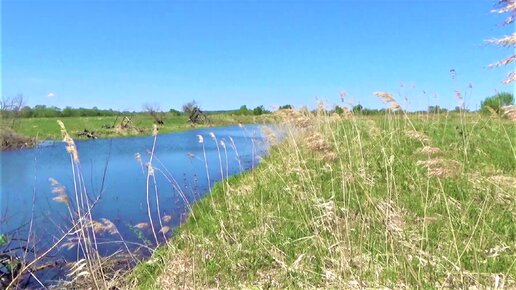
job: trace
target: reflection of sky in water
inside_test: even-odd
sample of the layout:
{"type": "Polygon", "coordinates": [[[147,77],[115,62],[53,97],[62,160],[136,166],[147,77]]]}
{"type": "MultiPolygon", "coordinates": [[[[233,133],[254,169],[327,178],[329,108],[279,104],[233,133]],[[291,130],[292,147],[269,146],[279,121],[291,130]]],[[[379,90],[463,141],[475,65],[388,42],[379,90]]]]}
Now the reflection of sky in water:
{"type": "MultiPolygon", "coordinates": [[[[198,141],[197,135],[203,135],[210,177],[212,183],[221,179],[219,156],[216,145],[208,132],[213,132],[220,143],[222,139],[226,145],[226,151],[219,145],[224,175],[239,173],[241,166],[244,170],[251,168],[257,161],[257,156],[265,154],[266,144],[262,139],[259,126],[231,127],[203,129],[184,132],[159,135],[153,164],[155,168],[158,190],[161,216],[170,215],[173,219],[164,225],[172,227],[185,220],[186,202],[192,202],[208,191],[208,185],[203,153],[203,146],[198,141]],[[229,137],[233,139],[240,158],[240,165],[229,137]],[[179,192],[184,192],[184,198],[179,192]]],[[[63,143],[46,143],[36,149],[27,149],[1,153],[1,216],[3,220],[0,229],[3,233],[14,230],[22,226],[21,234],[26,231],[24,226],[31,219],[34,197],[34,230],[40,246],[51,245],[69,225],[66,204],[52,201],[53,195],[49,178],[53,178],[65,186],[68,195],[74,195],[70,157],[66,152],[63,143]]],[[[114,223],[126,241],[133,242],[142,242],[129,226],[148,221],[146,198],[146,172],[142,172],[142,166],[135,158],[135,153],[140,153],[143,165],[148,162],[153,140],[151,136],[113,139],[101,139],[90,141],[77,141],[83,176],[88,193],[93,196],[102,196],[93,211],[94,220],[106,218],[114,223]],[[107,162],[107,168],[105,179],[103,177],[107,162]]],[[[152,211],[156,232],[161,230],[157,216],[155,194],[151,185],[151,197],[152,211]]],[[[104,255],[120,248],[120,244],[110,244],[100,248],[104,255]]],[[[114,237],[107,234],[98,236],[100,242],[112,241],[114,237]]],[[[73,250],[66,254],[62,249],[60,255],[72,260],[76,252],[73,250]]],[[[143,230],[146,239],[153,241],[151,230],[143,230]]]]}

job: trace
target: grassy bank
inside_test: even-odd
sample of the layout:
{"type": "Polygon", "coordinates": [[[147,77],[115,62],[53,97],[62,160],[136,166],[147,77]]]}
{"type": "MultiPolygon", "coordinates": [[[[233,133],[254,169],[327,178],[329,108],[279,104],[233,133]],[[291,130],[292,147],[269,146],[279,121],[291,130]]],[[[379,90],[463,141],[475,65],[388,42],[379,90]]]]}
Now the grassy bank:
{"type": "MultiPolygon", "coordinates": [[[[105,126],[112,126],[118,124],[122,121],[122,117],[118,118],[114,116],[102,117],[76,117],[54,118],[25,118],[19,119],[14,129],[18,133],[24,136],[31,137],[36,137],[40,140],[54,140],[61,139],[61,134],[60,129],[56,122],[59,118],[63,121],[73,138],[81,139],[86,137],[76,135],[86,130],[92,131],[99,137],[119,137],[128,136],[151,135],[154,120],[151,116],[143,114],[138,114],[133,116],[131,125],[140,130],[130,129],[122,130],[102,128],[105,126]]],[[[264,115],[260,116],[247,116],[227,114],[214,114],[209,116],[211,123],[203,125],[193,125],[189,123],[186,116],[177,116],[170,114],[166,114],[163,119],[164,125],[160,128],[160,132],[164,133],[182,131],[194,128],[217,126],[233,125],[241,123],[256,123],[268,121],[268,116],[264,115]]]]}
{"type": "Polygon", "coordinates": [[[211,194],[196,204],[186,224],[179,228],[169,245],[158,250],[151,260],[140,265],[132,274],[133,284],[142,289],[207,288],[334,288],[355,289],[367,287],[414,288],[430,289],[435,288],[502,287],[516,287],[516,124],[507,121],[473,116],[422,115],[406,116],[395,111],[378,118],[359,118],[320,114],[316,117],[295,112],[285,112],[283,117],[287,125],[288,136],[281,144],[274,147],[256,170],[230,179],[217,185],[211,194]]]}

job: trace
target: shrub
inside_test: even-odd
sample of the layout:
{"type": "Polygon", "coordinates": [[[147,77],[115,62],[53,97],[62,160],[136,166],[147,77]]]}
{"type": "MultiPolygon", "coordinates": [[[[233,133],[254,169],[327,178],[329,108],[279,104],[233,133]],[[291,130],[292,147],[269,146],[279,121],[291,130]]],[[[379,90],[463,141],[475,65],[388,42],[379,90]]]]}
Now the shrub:
{"type": "Polygon", "coordinates": [[[486,98],[485,100],[481,102],[481,112],[485,113],[489,113],[492,110],[499,114],[501,113],[501,107],[506,106],[514,104],[514,98],[513,94],[506,92],[502,92],[490,97],[486,98]]]}

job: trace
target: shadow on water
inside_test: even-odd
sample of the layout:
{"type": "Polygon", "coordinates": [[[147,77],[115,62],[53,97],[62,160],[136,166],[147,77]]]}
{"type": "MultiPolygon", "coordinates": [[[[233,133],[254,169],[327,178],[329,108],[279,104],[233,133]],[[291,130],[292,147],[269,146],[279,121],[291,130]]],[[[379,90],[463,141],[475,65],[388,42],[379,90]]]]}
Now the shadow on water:
{"type": "MultiPolygon", "coordinates": [[[[38,148],[1,152],[0,233],[0,272],[7,280],[5,273],[26,265],[13,263],[13,257],[27,261],[36,259],[49,249],[53,249],[30,270],[34,271],[24,277],[29,286],[38,279],[43,283],[65,276],[61,265],[83,259],[72,234],[65,235],[72,226],[70,216],[75,214],[68,209],[66,202],[75,202],[75,194],[78,184],[73,182],[74,178],[70,157],[65,150],[65,144],[61,142],[44,142],[38,148]],[[61,237],[66,237],[55,247],[61,237]]],[[[184,132],[158,135],[155,152],[152,162],[152,181],[156,183],[150,187],[149,201],[154,228],[158,244],[164,243],[165,239],[170,237],[172,230],[187,219],[189,205],[205,195],[214,183],[237,173],[253,168],[268,149],[268,144],[264,139],[259,125],[203,129],[184,132]],[[199,143],[199,135],[203,137],[203,143],[199,143]]],[[[101,256],[107,256],[123,251],[143,257],[148,256],[157,245],[148,217],[147,190],[148,164],[153,143],[153,136],[83,141],[76,141],[83,180],[83,186],[90,197],[89,202],[95,204],[92,210],[92,227],[99,226],[95,231],[96,246],[101,256]]]]}

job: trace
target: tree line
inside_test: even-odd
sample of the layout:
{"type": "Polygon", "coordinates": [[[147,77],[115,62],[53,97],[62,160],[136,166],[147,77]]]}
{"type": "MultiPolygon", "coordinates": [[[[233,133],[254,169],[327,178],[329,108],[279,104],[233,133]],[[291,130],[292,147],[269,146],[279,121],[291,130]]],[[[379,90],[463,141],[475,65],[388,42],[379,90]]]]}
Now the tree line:
{"type": "MultiPolygon", "coordinates": [[[[142,111],[138,112],[121,111],[110,109],[100,109],[96,107],[90,108],[75,108],[68,106],[62,109],[55,106],[37,105],[33,107],[25,105],[23,96],[19,95],[15,97],[4,99],[0,102],[0,117],[6,119],[16,118],[67,117],[89,117],[112,116],[145,113],[149,113],[153,116],[164,113],[160,108],[147,105],[143,106],[142,111]]],[[[502,107],[514,104],[514,97],[512,93],[502,92],[485,99],[481,102],[480,111],[484,113],[493,112],[499,113],[502,107]]],[[[246,105],[242,105],[238,110],[216,111],[206,111],[205,114],[224,113],[238,115],[260,115],[272,113],[266,109],[263,105],[250,109],[246,105]]],[[[182,110],[171,109],[167,112],[173,116],[190,115],[194,107],[200,108],[197,102],[193,101],[183,105],[182,110]]],[[[368,109],[359,104],[354,106],[349,110],[356,114],[369,115],[383,114],[386,110],[384,109],[368,109]]],[[[448,112],[448,109],[437,106],[429,106],[426,111],[419,112],[436,113],[448,112]]],[[[345,109],[340,106],[335,106],[329,113],[335,113],[342,114],[345,109]]],[[[279,107],[280,110],[285,109],[292,109],[293,105],[287,104],[279,107]]],[[[465,111],[465,108],[456,107],[453,111],[465,111]]]]}

